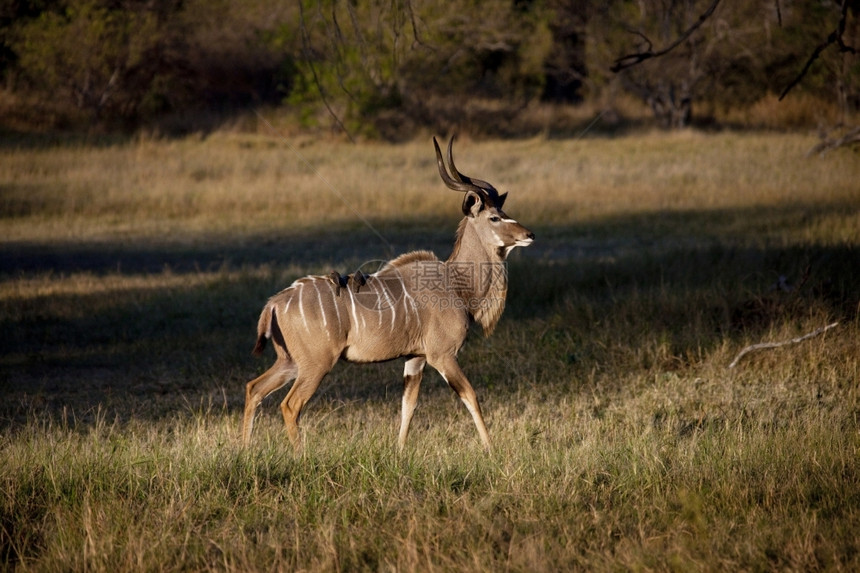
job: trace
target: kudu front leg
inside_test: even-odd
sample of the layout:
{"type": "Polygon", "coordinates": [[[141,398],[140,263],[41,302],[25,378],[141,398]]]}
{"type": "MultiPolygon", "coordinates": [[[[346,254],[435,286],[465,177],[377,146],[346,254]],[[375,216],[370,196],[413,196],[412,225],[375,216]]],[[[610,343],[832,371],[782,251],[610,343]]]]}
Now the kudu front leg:
{"type": "Polygon", "coordinates": [[[404,391],[402,399],[401,422],[398,440],[398,447],[401,452],[405,445],[410,425],[416,405],[423,373],[423,369],[426,363],[426,358],[422,357],[415,357],[406,361],[404,369],[404,391]]]}
{"type": "Polygon", "coordinates": [[[485,449],[490,450],[490,442],[487,429],[484,421],[480,406],[477,399],[477,395],[454,357],[446,357],[436,363],[431,362],[431,366],[438,370],[445,380],[457,394],[472,416],[478,432],[485,449]]]}

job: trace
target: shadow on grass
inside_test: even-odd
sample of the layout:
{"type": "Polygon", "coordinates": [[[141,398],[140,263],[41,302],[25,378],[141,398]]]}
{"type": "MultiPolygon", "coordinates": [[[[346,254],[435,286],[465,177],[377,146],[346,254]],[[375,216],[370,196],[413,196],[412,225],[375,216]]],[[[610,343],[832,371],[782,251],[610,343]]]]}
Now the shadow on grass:
{"type": "MultiPolygon", "coordinates": [[[[160,289],[131,287],[103,294],[23,296],[4,303],[0,317],[0,382],[4,398],[0,413],[0,426],[11,427],[30,416],[69,414],[85,424],[98,410],[111,416],[159,418],[214,402],[233,412],[241,409],[245,382],[269,367],[271,356],[259,361],[250,357],[258,314],[266,299],[303,273],[348,269],[365,261],[385,258],[386,250],[369,230],[328,228],[297,235],[228,238],[184,244],[162,242],[109,245],[72,243],[59,246],[4,243],[0,248],[1,277],[42,276],[83,271],[99,275],[189,274],[214,271],[216,277],[202,285],[190,282],[160,289]]],[[[524,329],[532,348],[513,348],[515,338],[503,336],[484,342],[498,353],[534,354],[588,373],[603,359],[588,340],[604,335],[626,346],[631,354],[660,335],[669,341],[667,364],[626,363],[625,368],[671,368],[673,359],[682,363],[694,352],[710,351],[726,339],[762,334],[779,321],[798,320],[814,312],[839,319],[856,316],[860,290],[860,255],[856,245],[781,247],[776,239],[824,212],[824,208],[791,205],[775,212],[737,211],[640,214],[576,226],[534,228],[538,242],[511,257],[509,299],[500,329],[524,329]],[[789,293],[775,287],[781,276],[795,288],[789,293]]],[[[340,400],[379,399],[400,391],[400,362],[392,366],[366,368],[355,383],[356,368],[337,368],[323,388],[328,397],[340,400]]],[[[452,229],[421,228],[385,233],[397,251],[429,247],[442,258],[450,252],[452,229]]],[[[506,376],[505,368],[474,372],[463,366],[478,386],[486,376],[506,376]]],[[[467,357],[474,367],[483,368],[480,357],[467,357]]],[[[826,209],[856,210],[858,206],[833,206],[826,209]]]]}

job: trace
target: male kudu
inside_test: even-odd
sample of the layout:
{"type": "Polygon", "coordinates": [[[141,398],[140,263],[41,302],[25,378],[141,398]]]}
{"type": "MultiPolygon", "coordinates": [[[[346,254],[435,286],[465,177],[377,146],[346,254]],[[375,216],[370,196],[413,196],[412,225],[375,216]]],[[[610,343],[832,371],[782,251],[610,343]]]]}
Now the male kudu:
{"type": "Polygon", "coordinates": [[[339,359],[367,363],[406,357],[401,420],[398,444],[403,449],[415,407],[424,366],[428,363],[440,373],[469,410],[484,446],[489,449],[489,438],[476,394],[457,362],[457,354],[463,344],[471,321],[481,325],[486,336],[493,331],[504,309],[507,287],[506,258],[514,247],[531,245],[535,235],[502,211],[506,196],[484,181],[464,176],[455,167],[452,154],[453,137],[448,146],[448,174],[438,143],[433,139],[440,176],[449,188],[466,194],[461,207],[465,215],[458,227],[452,255],[444,262],[428,251],[413,251],[390,261],[374,274],[310,276],[296,280],[291,286],[270,298],[259,318],[255,354],[261,354],[267,339],[272,338],[277,358],[272,368],[247,384],[242,434],[245,445],[250,442],[255,413],[263,398],[296,379],[281,406],[288,436],[297,451],[300,447],[298,421],[301,410],[339,359]]]}

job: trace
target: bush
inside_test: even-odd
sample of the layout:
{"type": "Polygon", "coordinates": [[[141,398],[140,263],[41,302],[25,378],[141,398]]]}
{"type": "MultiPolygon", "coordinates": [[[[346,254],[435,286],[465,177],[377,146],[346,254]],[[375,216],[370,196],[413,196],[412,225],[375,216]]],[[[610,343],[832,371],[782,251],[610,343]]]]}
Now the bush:
{"type": "Polygon", "coordinates": [[[104,115],[123,115],[139,103],[140,95],[132,92],[134,75],[145,65],[148,56],[157,43],[157,22],[152,13],[126,10],[110,10],[94,2],[74,2],[61,12],[47,11],[21,27],[16,45],[21,72],[30,84],[44,93],[65,99],[89,119],[99,120],[104,115]]]}
{"type": "MultiPolygon", "coordinates": [[[[513,126],[538,100],[614,108],[619,92],[633,94],[651,108],[654,119],[668,127],[682,127],[696,119],[710,120],[725,109],[736,113],[789,86],[816,48],[839,26],[839,5],[804,0],[782,6],[769,1],[720,5],[688,35],[713,0],[665,3],[579,0],[455,0],[444,4],[422,0],[404,2],[321,0],[294,2],[204,0],[48,0],[13,4],[0,18],[0,70],[13,97],[0,98],[6,127],[29,113],[35,123],[64,123],[134,127],[144,124],[186,126],[181,129],[208,129],[231,114],[262,104],[287,106],[302,128],[332,127],[356,135],[397,139],[413,137],[417,129],[476,129],[481,133],[510,133],[497,125],[513,126]],[[655,55],[681,38],[685,39],[673,49],[615,73],[612,65],[624,54],[655,55]],[[481,112],[460,120],[477,104],[481,112]],[[12,100],[26,112],[8,109],[12,100]]],[[[837,103],[843,123],[860,104],[860,69],[857,54],[831,43],[809,68],[800,85],[807,94],[837,103]]],[[[842,42],[849,47],[859,45],[855,14],[848,13],[842,42]]]]}

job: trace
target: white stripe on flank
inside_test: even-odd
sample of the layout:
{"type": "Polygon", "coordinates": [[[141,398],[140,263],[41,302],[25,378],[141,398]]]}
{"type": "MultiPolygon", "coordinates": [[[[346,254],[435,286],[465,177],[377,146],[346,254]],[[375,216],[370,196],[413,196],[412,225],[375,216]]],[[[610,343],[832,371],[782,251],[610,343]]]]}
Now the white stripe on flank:
{"type": "Polygon", "coordinates": [[[332,303],[336,311],[336,313],[338,324],[338,332],[342,332],[342,325],[340,313],[339,308],[339,300],[337,300],[333,295],[332,302],[332,303]]]}
{"type": "Polygon", "coordinates": [[[414,307],[414,300],[408,292],[405,284],[402,277],[397,277],[401,284],[401,288],[403,292],[403,300],[405,312],[405,322],[404,327],[407,327],[409,324],[409,319],[410,315],[408,306],[407,305],[407,299],[409,299],[414,307]]]}
{"type": "Polygon", "coordinates": [[[289,307],[292,301],[293,296],[289,296],[288,298],[287,296],[287,301],[283,311],[283,315],[287,316],[289,307]]]}
{"type": "Polygon", "coordinates": [[[299,298],[298,302],[300,314],[302,318],[303,323],[306,329],[310,332],[310,329],[307,320],[305,312],[303,306],[303,284],[300,283],[299,286],[298,296],[299,298]]]}
{"type": "Polygon", "coordinates": [[[321,315],[323,320],[323,325],[327,328],[327,319],[325,309],[323,305],[321,294],[317,285],[317,280],[312,283],[316,292],[317,297],[320,308],[321,315]]]}
{"type": "Polygon", "coordinates": [[[326,310],[323,304],[322,297],[321,293],[317,285],[318,280],[314,280],[313,284],[318,300],[322,317],[324,329],[326,333],[327,339],[331,340],[331,336],[327,325],[327,321],[326,310]]]}
{"type": "Polygon", "coordinates": [[[417,320],[419,328],[421,327],[421,321],[420,314],[418,311],[418,307],[413,297],[409,293],[402,279],[400,279],[403,285],[404,301],[404,308],[406,312],[406,321],[405,326],[408,326],[412,311],[417,320]],[[407,306],[407,298],[409,302],[407,306]]]}
{"type": "Polygon", "coordinates": [[[385,283],[382,283],[381,287],[383,293],[385,297],[387,307],[392,312],[390,330],[393,332],[395,319],[395,309],[390,296],[389,296],[387,287],[385,283]]]}
{"type": "Polygon", "coordinates": [[[376,287],[377,281],[373,281],[372,286],[369,279],[368,281],[368,286],[371,286],[372,290],[377,294],[377,303],[378,327],[381,328],[382,324],[382,309],[379,304],[379,297],[378,292],[376,287]]]}
{"type": "Polygon", "coordinates": [[[358,329],[358,317],[356,311],[356,307],[354,297],[351,289],[347,287],[346,289],[349,294],[351,304],[352,308],[351,310],[353,318],[353,328],[358,329]]]}

